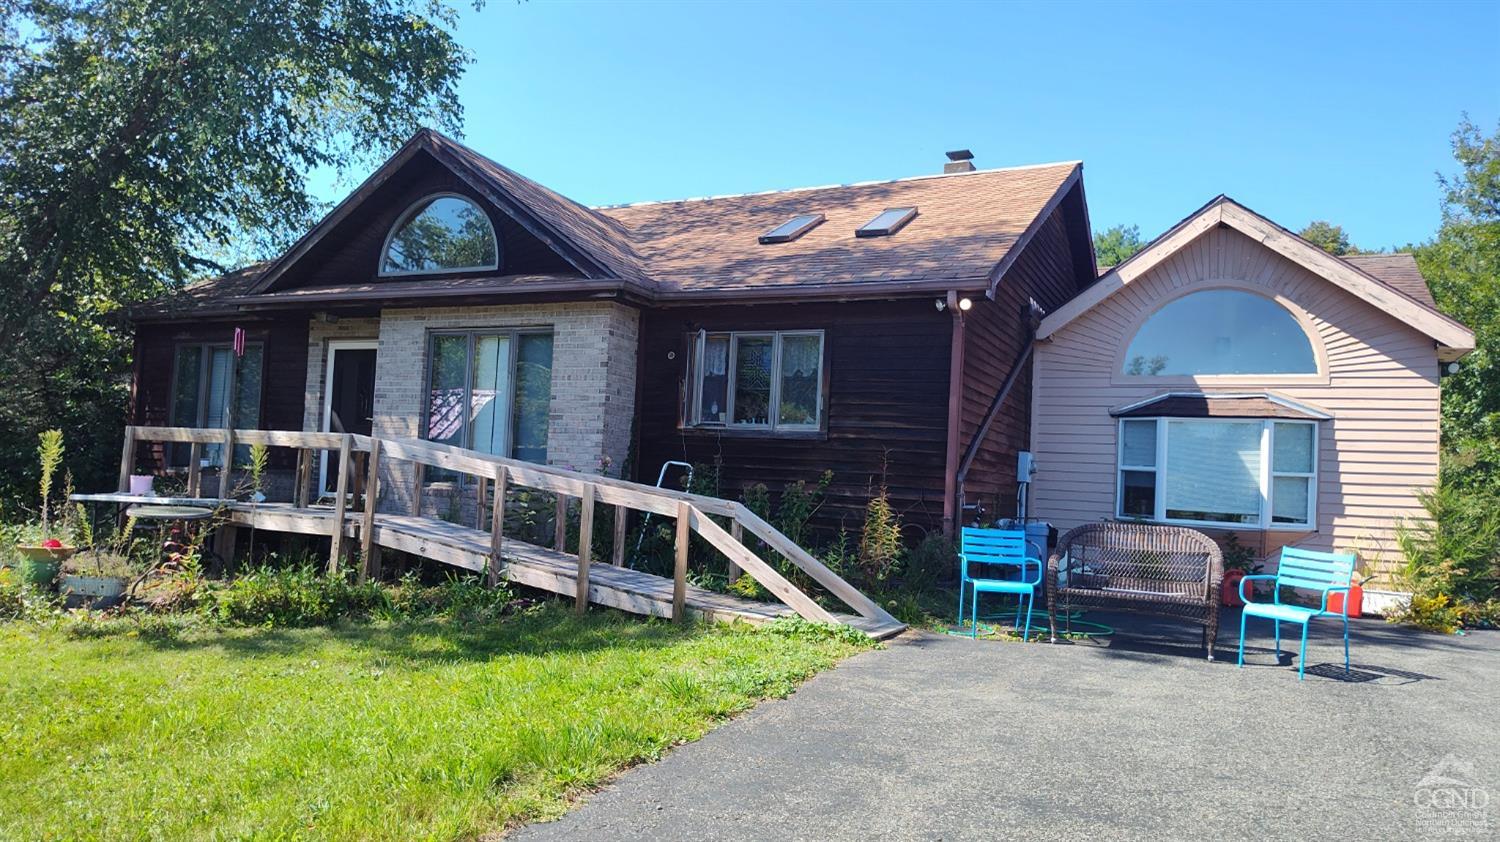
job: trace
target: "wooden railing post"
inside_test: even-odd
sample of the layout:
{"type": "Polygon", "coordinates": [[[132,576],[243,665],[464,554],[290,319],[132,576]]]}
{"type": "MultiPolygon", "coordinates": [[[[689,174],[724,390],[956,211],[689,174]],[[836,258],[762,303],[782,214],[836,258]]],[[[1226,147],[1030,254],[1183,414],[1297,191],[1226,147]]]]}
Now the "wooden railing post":
{"type": "Polygon", "coordinates": [[[685,501],[679,501],[676,525],[675,545],[676,553],[675,558],[672,605],[672,617],[675,622],[683,622],[686,618],[686,576],[688,561],[691,505],[685,501]]]}
{"type": "Polygon", "coordinates": [[[188,497],[196,498],[201,496],[202,443],[197,441],[190,443],[187,488],[188,497]]]}
{"type": "Polygon", "coordinates": [[[624,565],[628,508],[623,504],[616,504],[614,514],[614,522],[612,552],[612,564],[617,567],[623,567],[624,565]]]}
{"type": "Polygon", "coordinates": [[[566,553],[566,524],[568,504],[566,495],[559,491],[556,495],[554,550],[562,553],[566,553]]]}
{"type": "Polygon", "coordinates": [[[307,509],[308,499],[308,485],[311,481],[312,475],[313,452],[305,447],[298,447],[297,452],[297,493],[292,496],[293,504],[300,509],[307,509]]]}
{"type": "Polygon", "coordinates": [[[495,482],[495,494],[492,515],[489,558],[487,563],[486,576],[489,587],[498,586],[501,566],[503,562],[502,551],[502,540],[508,478],[506,468],[499,465],[495,482]]]}
{"type": "Polygon", "coordinates": [[[134,469],[136,446],[136,427],[126,425],[120,465],[120,474],[118,488],[119,493],[128,493],[130,488],[130,477],[134,469]]]}
{"type": "Polygon", "coordinates": [[[485,520],[485,509],[487,501],[488,479],[482,476],[477,476],[476,503],[476,510],[474,528],[481,530],[484,528],[485,520]]]}
{"type": "MultiPolygon", "coordinates": [[[[743,544],[743,527],[739,520],[736,518],[731,521],[731,535],[735,542],[743,544]]],[[[743,571],[732,559],[729,560],[728,579],[731,584],[739,579],[743,571]]]]}
{"type": "Polygon", "coordinates": [[[352,477],[353,481],[353,500],[356,506],[363,510],[366,474],[365,469],[368,454],[363,451],[354,451],[352,455],[354,462],[352,477]]]}
{"type": "Polygon", "coordinates": [[[420,518],[425,482],[425,464],[421,462],[413,462],[414,476],[411,514],[420,518]]]}
{"type": "Polygon", "coordinates": [[[579,535],[577,590],[575,611],[581,614],[587,611],[589,593],[589,577],[592,549],[592,541],[595,489],[590,485],[581,500],[579,535]]]}
{"type": "Polygon", "coordinates": [[[230,494],[230,488],[235,440],[233,427],[224,429],[224,440],[222,448],[220,475],[219,499],[227,499],[230,494]]]}
{"type": "Polygon", "coordinates": [[[374,533],[376,504],[379,498],[379,470],[381,443],[380,438],[372,438],[367,464],[367,477],[365,481],[365,491],[363,515],[361,530],[362,560],[359,581],[363,582],[372,576],[379,574],[375,559],[375,550],[374,533]]]}
{"type": "Polygon", "coordinates": [[[337,465],[336,494],[328,571],[330,575],[337,574],[342,557],[347,501],[348,481],[351,465],[352,436],[345,434],[341,438],[337,465]]]}

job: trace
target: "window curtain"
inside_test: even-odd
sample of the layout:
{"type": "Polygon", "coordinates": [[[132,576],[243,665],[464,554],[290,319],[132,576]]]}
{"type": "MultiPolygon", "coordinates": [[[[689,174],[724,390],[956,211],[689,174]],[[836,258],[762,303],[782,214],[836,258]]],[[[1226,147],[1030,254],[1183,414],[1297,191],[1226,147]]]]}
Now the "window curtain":
{"type": "Polygon", "coordinates": [[[1245,423],[1199,423],[1172,420],[1168,422],[1167,462],[1168,466],[1165,501],[1169,516],[1203,520],[1203,515],[1215,515],[1210,520],[1257,520],[1260,508],[1260,441],[1262,426],[1259,422],[1245,423]]]}
{"type": "Polygon", "coordinates": [[[1122,427],[1123,442],[1122,446],[1121,463],[1125,465],[1143,467],[1156,466],[1156,420],[1145,421],[1125,421],[1122,427]]]}

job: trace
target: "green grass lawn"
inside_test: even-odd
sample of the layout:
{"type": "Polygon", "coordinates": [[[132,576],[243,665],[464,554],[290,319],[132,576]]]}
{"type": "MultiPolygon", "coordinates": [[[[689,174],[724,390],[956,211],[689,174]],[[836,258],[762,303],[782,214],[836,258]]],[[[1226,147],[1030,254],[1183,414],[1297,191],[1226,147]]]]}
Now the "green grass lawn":
{"type": "Polygon", "coordinates": [[[447,839],[483,836],[520,821],[559,815],[574,793],[600,783],[614,772],[705,733],[715,722],[768,696],[785,695],[800,680],[861,648],[858,644],[789,626],[778,631],[719,626],[676,627],[596,610],[583,619],[552,606],[481,627],[434,621],[291,630],[200,630],[162,639],[128,632],[84,638],[53,625],[0,622],[0,839],[447,839]]]}

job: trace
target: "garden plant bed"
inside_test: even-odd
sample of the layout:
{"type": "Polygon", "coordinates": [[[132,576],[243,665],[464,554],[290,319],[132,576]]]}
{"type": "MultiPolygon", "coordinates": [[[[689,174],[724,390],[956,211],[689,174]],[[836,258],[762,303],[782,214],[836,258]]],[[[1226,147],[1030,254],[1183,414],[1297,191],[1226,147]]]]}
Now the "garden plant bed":
{"type": "Polygon", "coordinates": [[[432,620],[301,629],[225,629],[207,625],[172,634],[151,623],[116,628],[19,621],[0,624],[0,706],[11,713],[0,763],[0,838],[161,838],[246,837],[367,839],[468,838],[563,812],[572,797],[629,766],[705,734],[715,723],[767,697],[788,694],[799,681],[863,647],[857,635],[830,636],[799,622],[779,622],[755,631],[741,624],[677,626],[599,611],[581,618],[550,605],[484,625],[432,620]]]}

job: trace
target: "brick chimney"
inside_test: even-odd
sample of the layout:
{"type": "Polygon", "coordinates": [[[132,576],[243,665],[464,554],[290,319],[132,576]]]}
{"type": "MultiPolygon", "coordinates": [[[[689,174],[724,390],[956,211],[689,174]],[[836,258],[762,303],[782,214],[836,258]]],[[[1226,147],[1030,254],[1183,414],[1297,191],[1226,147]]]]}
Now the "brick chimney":
{"type": "Polygon", "coordinates": [[[946,152],[948,162],[944,164],[943,174],[971,172],[977,169],[972,162],[973,154],[968,148],[946,152]]]}

